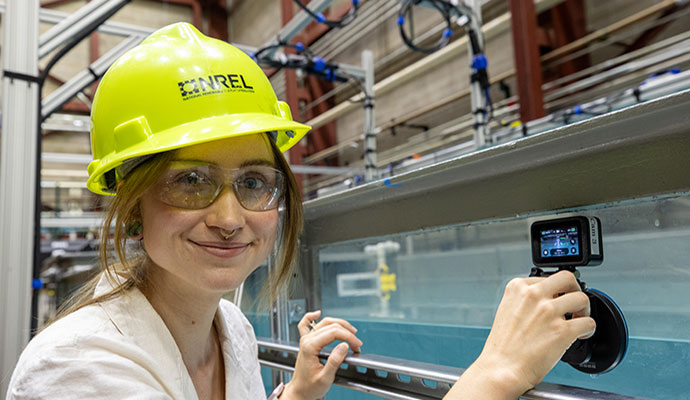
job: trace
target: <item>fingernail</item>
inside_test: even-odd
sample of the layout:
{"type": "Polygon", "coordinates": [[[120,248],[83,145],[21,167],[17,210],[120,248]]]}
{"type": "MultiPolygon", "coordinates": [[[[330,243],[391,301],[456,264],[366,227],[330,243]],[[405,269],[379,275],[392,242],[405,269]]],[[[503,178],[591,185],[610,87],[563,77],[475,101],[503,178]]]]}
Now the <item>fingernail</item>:
{"type": "Polygon", "coordinates": [[[347,354],[348,350],[349,347],[347,343],[342,343],[337,346],[336,347],[334,351],[338,354],[341,355],[347,354]]]}

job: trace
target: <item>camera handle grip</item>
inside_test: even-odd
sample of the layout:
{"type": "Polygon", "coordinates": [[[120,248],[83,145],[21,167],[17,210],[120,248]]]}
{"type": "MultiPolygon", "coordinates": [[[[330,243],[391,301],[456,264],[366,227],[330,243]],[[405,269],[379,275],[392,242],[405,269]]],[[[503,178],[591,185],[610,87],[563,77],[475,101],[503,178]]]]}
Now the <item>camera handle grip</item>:
{"type": "MultiPolygon", "coordinates": [[[[604,293],[595,289],[590,289],[581,281],[579,272],[573,267],[562,267],[555,271],[545,271],[537,267],[533,267],[529,276],[547,277],[562,270],[567,270],[575,274],[578,283],[585,294],[590,298],[590,316],[597,322],[597,329],[592,337],[583,340],[577,339],[560,359],[579,371],[591,374],[605,373],[615,368],[623,359],[627,350],[628,338],[628,331],[626,322],[621,310],[613,300],[604,293]]],[[[573,316],[565,314],[565,318],[569,319],[573,316]]]]}

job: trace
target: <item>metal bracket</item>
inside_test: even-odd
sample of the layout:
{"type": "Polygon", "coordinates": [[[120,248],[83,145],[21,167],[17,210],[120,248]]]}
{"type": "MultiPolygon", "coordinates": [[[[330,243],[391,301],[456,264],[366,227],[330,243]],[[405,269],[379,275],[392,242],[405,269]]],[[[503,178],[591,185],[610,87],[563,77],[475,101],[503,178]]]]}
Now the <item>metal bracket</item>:
{"type": "Polygon", "coordinates": [[[11,80],[16,79],[26,81],[30,83],[35,83],[40,84],[41,82],[41,78],[37,76],[30,75],[11,71],[6,70],[2,72],[4,72],[4,76],[10,78],[11,80]]]}

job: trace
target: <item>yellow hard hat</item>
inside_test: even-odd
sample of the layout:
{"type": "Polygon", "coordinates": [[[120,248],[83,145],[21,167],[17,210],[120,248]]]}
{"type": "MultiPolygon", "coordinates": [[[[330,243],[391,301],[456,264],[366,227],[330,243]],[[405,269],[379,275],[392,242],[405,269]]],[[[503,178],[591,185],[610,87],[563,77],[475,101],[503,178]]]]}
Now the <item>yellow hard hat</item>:
{"type": "Polygon", "coordinates": [[[278,100],[266,76],[258,65],[247,55],[230,44],[205,36],[189,23],[177,23],[156,31],[135,48],[125,54],[112,65],[101,80],[94,98],[91,114],[91,140],[93,160],[88,167],[87,189],[99,194],[114,194],[117,182],[120,178],[117,168],[127,161],[139,157],[224,138],[263,132],[272,132],[280,151],[285,151],[294,145],[309,131],[310,127],[293,121],[288,105],[278,100]]]}

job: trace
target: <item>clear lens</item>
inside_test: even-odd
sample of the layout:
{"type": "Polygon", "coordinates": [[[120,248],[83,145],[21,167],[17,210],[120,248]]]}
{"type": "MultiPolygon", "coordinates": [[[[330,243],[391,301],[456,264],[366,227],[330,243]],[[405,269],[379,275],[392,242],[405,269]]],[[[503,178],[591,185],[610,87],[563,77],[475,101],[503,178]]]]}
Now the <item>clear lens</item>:
{"type": "Polygon", "coordinates": [[[266,166],[252,166],[236,169],[227,169],[207,164],[195,165],[188,162],[175,161],[163,175],[156,188],[160,200],[172,206],[189,209],[200,209],[209,206],[221,192],[227,183],[231,184],[236,198],[245,209],[253,211],[262,211],[276,208],[285,189],[285,180],[283,174],[279,170],[266,166]]]}
{"type": "Polygon", "coordinates": [[[238,171],[238,175],[233,182],[233,186],[237,197],[241,204],[246,208],[250,210],[266,210],[276,208],[284,187],[283,182],[283,177],[281,172],[270,167],[262,166],[246,167],[238,171]]]}

